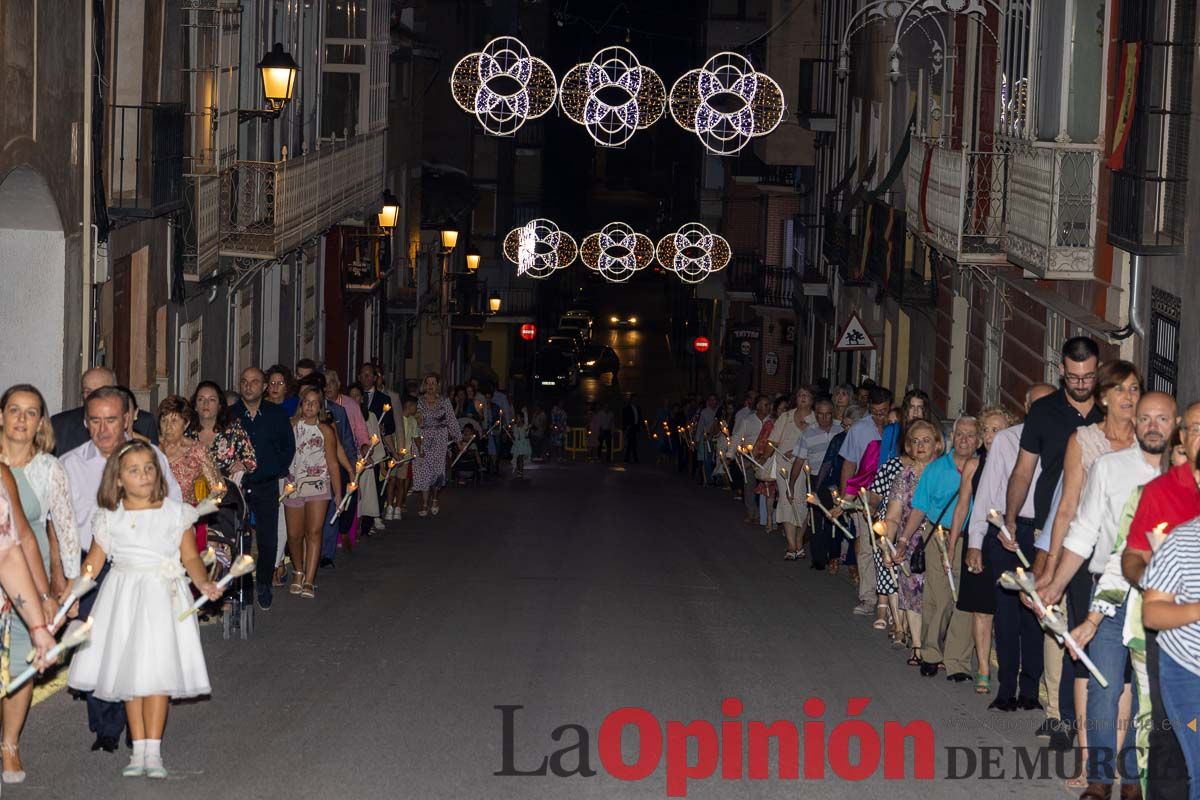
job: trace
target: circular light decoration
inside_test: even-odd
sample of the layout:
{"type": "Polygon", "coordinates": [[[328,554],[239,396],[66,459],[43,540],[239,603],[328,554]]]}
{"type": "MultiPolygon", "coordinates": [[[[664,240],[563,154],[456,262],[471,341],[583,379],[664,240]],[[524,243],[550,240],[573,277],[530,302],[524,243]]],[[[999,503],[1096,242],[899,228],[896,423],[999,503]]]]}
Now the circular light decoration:
{"type": "Polygon", "coordinates": [[[731,249],[728,243],[722,236],[713,233],[705,226],[699,223],[689,223],[680,227],[678,231],[664,236],[659,242],[656,249],[657,260],[663,267],[672,271],[685,283],[700,283],[711,274],[724,268],[731,260],[731,249]]]}
{"type": "Polygon", "coordinates": [[[575,240],[568,234],[561,231],[552,220],[537,218],[509,232],[503,241],[503,251],[506,258],[517,266],[517,274],[537,278],[545,278],[574,262],[579,250],[575,240]]]}
{"type": "Polygon", "coordinates": [[[591,269],[598,272],[610,282],[618,283],[627,281],[633,274],[649,265],[654,260],[655,250],[653,241],[643,234],[634,232],[630,226],[622,222],[613,222],[606,225],[598,232],[590,234],[583,239],[580,245],[580,259],[591,269]]]}
{"type": "Polygon", "coordinates": [[[754,137],[766,135],[775,129],[782,120],[785,109],[784,95],[778,84],[765,73],[757,72],[746,58],[733,52],[721,52],[707,60],[702,67],[685,73],[672,87],[669,97],[671,114],[680,126],[695,133],[709,152],[718,155],[735,155],[754,137]]]}
{"type": "Polygon", "coordinates": [[[554,105],[557,94],[556,76],[545,62],[532,56],[526,46],[516,38],[504,36],[493,39],[479,52],[470,53],[458,62],[451,73],[450,81],[453,99],[463,110],[475,115],[481,125],[488,133],[499,136],[513,135],[527,120],[544,116],[554,105]]]}
{"type": "Polygon", "coordinates": [[[623,146],[637,130],[647,128],[661,118],[666,106],[666,90],[661,78],[651,69],[642,65],[631,51],[624,47],[612,46],[598,51],[589,62],[576,65],[564,75],[559,91],[559,103],[567,117],[584,127],[597,144],[608,147],[623,146]]]}

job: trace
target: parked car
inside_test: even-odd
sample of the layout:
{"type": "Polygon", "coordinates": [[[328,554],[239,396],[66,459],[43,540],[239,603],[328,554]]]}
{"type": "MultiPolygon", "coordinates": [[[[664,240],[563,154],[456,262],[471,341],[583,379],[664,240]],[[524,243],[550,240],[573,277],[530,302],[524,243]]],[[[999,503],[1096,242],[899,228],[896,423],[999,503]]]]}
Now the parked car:
{"type": "Polygon", "coordinates": [[[573,353],[558,347],[548,346],[538,350],[535,354],[533,376],[535,386],[544,389],[565,390],[577,385],[579,376],[577,361],[573,353]]]}
{"type": "Polygon", "coordinates": [[[565,330],[560,330],[549,336],[546,341],[546,346],[563,350],[577,356],[586,343],[583,338],[582,334],[577,331],[565,330]]]}
{"type": "Polygon", "coordinates": [[[620,359],[612,347],[594,344],[582,349],[580,356],[580,374],[598,376],[609,372],[616,381],[620,366],[620,359]]]}
{"type": "Polygon", "coordinates": [[[560,332],[578,332],[585,339],[590,339],[591,335],[592,324],[590,319],[578,316],[572,316],[568,314],[563,316],[560,320],[558,328],[560,332]]]}

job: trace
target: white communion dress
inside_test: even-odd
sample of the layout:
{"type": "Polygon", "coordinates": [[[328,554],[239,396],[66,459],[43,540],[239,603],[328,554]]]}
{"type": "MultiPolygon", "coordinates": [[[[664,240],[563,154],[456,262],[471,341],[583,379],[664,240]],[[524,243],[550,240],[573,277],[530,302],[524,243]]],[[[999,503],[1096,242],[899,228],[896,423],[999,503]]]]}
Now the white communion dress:
{"type": "Polygon", "coordinates": [[[122,504],[116,511],[98,509],[92,521],[93,539],[109,557],[112,566],[100,586],[92,612],[93,627],[90,641],[81,646],[71,662],[68,679],[70,687],[91,692],[99,699],[114,702],[155,695],[185,698],[209,694],[211,690],[195,615],[180,623],[176,616],[190,605],[192,598],[179,550],[182,533],[197,521],[196,509],[166,497],[159,509],[127,511],[122,504]]]}

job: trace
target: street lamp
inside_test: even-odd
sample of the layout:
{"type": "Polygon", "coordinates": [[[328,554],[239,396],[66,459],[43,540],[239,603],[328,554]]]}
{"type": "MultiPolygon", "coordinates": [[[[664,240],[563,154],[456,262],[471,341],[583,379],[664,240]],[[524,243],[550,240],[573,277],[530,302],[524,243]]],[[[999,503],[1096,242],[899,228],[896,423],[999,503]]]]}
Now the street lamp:
{"type": "Polygon", "coordinates": [[[448,254],[453,251],[456,246],[459,234],[458,230],[450,229],[445,229],[440,232],[442,248],[445,253],[448,254]]]}
{"type": "Polygon", "coordinates": [[[396,227],[400,208],[399,201],[390,190],[384,190],[382,197],[381,209],[378,213],[378,223],[381,228],[392,229],[396,227]]]}
{"type": "Polygon", "coordinates": [[[490,296],[488,301],[490,313],[492,314],[496,314],[500,311],[502,303],[501,298],[497,292],[493,292],[490,296]]]}
{"type": "Polygon", "coordinates": [[[282,43],[276,42],[273,47],[256,66],[260,73],[264,96],[269,109],[259,110],[238,110],[239,123],[256,118],[277,118],[285,106],[293,97],[296,78],[300,69],[290,54],[284,51],[282,43]]]}
{"type": "Polygon", "coordinates": [[[467,251],[465,257],[467,268],[469,272],[473,273],[478,269],[481,260],[481,256],[478,250],[475,246],[471,246],[467,251]]]}

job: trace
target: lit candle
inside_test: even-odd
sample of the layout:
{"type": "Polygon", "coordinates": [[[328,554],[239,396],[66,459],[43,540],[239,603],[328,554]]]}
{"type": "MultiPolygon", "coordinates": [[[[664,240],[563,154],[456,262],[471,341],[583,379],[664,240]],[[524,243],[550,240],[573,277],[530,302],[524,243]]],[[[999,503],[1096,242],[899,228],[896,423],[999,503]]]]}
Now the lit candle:
{"type": "MultiPolygon", "coordinates": [[[[248,573],[254,568],[255,560],[249,555],[244,555],[233,562],[227,574],[216,583],[217,588],[223,592],[232,580],[248,573]]],[[[207,596],[202,594],[191,606],[176,618],[181,622],[195,614],[209,600],[207,596]]]]}
{"type": "Polygon", "coordinates": [[[75,602],[96,587],[96,582],[93,577],[93,569],[91,564],[86,564],[83,571],[73,582],[66,598],[61,605],[49,627],[51,631],[57,629],[75,602]]]}
{"type": "Polygon", "coordinates": [[[380,438],[378,434],[372,434],[369,441],[370,445],[373,447],[379,444],[380,438]]]}
{"type": "Polygon", "coordinates": [[[911,576],[911,571],[908,563],[898,558],[897,552],[891,540],[886,536],[886,524],[882,521],[878,521],[870,525],[872,529],[882,543],[893,563],[893,569],[897,564],[906,576],[911,576]]]}
{"type": "Polygon", "coordinates": [[[382,409],[384,413],[391,412],[392,408],[391,404],[387,403],[385,403],[382,409]]]}
{"type": "Polygon", "coordinates": [[[1017,566],[1015,572],[1009,571],[1003,572],[998,581],[1002,588],[1023,593],[1028,597],[1044,628],[1051,632],[1055,638],[1069,648],[1103,687],[1108,688],[1107,679],[1074,638],[1062,617],[1058,615],[1053,607],[1046,607],[1036,589],[1036,581],[1021,566],[1017,566]]]}
{"type": "Polygon", "coordinates": [[[810,492],[806,496],[806,503],[814,506],[824,514],[834,526],[840,530],[849,540],[854,541],[855,537],[840,521],[833,517],[831,513],[820,501],[816,494],[810,492]]]}
{"type": "Polygon", "coordinates": [[[279,502],[282,502],[297,491],[297,486],[293,483],[289,481],[284,485],[282,493],[279,498],[279,502]]]}
{"type": "Polygon", "coordinates": [[[1151,546],[1152,552],[1156,552],[1167,536],[1166,532],[1167,524],[1165,521],[1155,526],[1147,535],[1151,546]]]}
{"type": "Polygon", "coordinates": [[[934,537],[935,543],[939,549],[942,560],[943,567],[947,577],[950,586],[953,599],[957,602],[957,589],[953,575],[952,568],[950,561],[944,528],[940,524],[935,527],[934,537]]]}
{"type": "MultiPolygon", "coordinates": [[[[82,644],[90,637],[92,626],[92,620],[90,616],[88,619],[67,632],[63,639],[46,653],[45,662],[52,665],[63,653],[82,644]]],[[[10,696],[21,686],[35,676],[38,670],[36,665],[31,665],[5,687],[5,695],[10,696]]]]}
{"type": "MultiPolygon", "coordinates": [[[[987,521],[998,529],[1003,537],[1011,543],[1016,544],[1015,538],[1008,529],[1004,520],[997,510],[993,508],[988,511],[987,517],[987,521]]],[[[1030,569],[1030,564],[1026,557],[1018,546],[1016,553],[1022,565],[1026,569],[1030,569]]]]}

